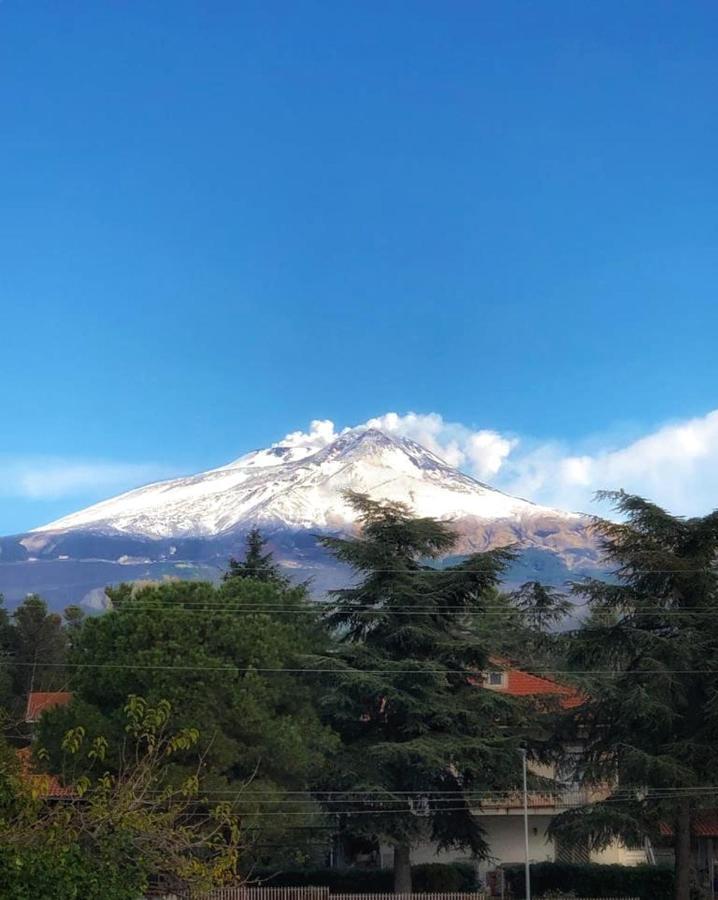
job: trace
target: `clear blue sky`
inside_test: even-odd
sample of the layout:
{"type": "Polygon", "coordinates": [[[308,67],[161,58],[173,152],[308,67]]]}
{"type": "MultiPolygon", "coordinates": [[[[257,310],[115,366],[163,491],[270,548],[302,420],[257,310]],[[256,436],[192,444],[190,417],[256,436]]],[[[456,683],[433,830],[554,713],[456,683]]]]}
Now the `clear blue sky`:
{"type": "MultiPolygon", "coordinates": [[[[169,0],[156,2],[5,0],[0,5],[0,282],[1,323],[0,464],[37,456],[159,464],[181,472],[217,465],[322,416],[347,425],[390,410],[440,411],[450,421],[568,441],[625,422],[647,426],[714,408],[718,378],[718,209],[716,89],[718,82],[718,6],[713,2],[549,0],[545,2],[310,0],[169,0]]],[[[17,531],[96,497],[26,498],[6,492],[0,499],[0,531],[17,531]]]]}

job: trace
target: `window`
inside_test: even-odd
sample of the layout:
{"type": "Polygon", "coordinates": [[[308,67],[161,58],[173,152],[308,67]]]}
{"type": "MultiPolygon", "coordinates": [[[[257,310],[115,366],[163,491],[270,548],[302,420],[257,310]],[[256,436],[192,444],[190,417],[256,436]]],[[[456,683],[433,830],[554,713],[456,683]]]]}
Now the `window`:
{"type": "Polygon", "coordinates": [[[487,686],[494,688],[500,688],[505,686],[506,680],[505,682],[506,677],[504,672],[500,671],[489,671],[486,676],[485,679],[487,686]]]}

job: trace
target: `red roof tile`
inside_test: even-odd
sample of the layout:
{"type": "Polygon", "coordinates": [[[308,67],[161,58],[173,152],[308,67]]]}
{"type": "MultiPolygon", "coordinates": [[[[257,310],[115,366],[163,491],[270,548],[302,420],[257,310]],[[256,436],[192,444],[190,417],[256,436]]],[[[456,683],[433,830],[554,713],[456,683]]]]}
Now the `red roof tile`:
{"type": "Polygon", "coordinates": [[[16,751],[20,764],[21,773],[23,780],[36,789],[39,795],[50,798],[73,797],[74,793],[72,788],[62,786],[57,777],[53,775],[37,773],[33,771],[32,752],[31,747],[25,747],[16,751]]]}
{"type": "MultiPolygon", "coordinates": [[[[691,829],[694,836],[699,837],[718,837],[718,809],[697,811],[692,814],[691,829]]],[[[661,823],[660,830],[663,836],[673,836],[673,830],[672,826],[666,823],[661,823]]]]}
{"type": "Polygon", "coordinates": [[[68,704],[72,698],[71,692],[31,692],[28,696],[25,719],[29,723],[37,722],[44,711],[57,706],[64,706],[68,704]]]}
{"type": "Polygon", "coordinates": [[[550,679],[538,676],[516,669],[507,669],[507,682],[506,692],[514,696],[561,696],[560,705],[564,708],[573,708],[581,704],[581,696],[575,688],[561,684],[550,679]]]}

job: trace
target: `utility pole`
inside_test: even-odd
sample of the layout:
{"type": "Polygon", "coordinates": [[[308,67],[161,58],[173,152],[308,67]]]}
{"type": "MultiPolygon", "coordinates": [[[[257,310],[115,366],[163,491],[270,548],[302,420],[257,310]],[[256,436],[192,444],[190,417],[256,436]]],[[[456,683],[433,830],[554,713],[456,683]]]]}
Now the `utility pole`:
{"type": "Polygon", "coordinates": [[[523,804],[524,826],[525,858],[525,900],[531,900],[530,866],[529,843],[528,806],[527,775],[527,752],[525,748],[521,748],[519,752],[522,756],[523,780],[523,804]]]}

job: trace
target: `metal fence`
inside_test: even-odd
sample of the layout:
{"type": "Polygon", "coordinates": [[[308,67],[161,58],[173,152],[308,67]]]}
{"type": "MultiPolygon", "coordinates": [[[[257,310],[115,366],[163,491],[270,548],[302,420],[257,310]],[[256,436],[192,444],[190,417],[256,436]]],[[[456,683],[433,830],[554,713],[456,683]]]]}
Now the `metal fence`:
{"type": "Polygon", "coordinates": [[[382,893],[330,893],[330,900],[398,900],[434,900],[489,900],[489,895],[484,892],[417,892],[406,894],[382,893]]]}
{"type": "Polygon", "coordinates": [[[217,889],[205,896],[204,900],[489,900],[489,895],[484,892],[420,892],[408,894],[378,893],[331,893],[328,887],[244,887],[240,886],[217,889]]]}
{"type": "MultiPolygon", "coordinates": [[[[202,900],[490,900],[490,895],[484,892],[418,892],[410,894],[376,893],[331,893],[328,887],[247,887],[240,886],[217,889],[206,895],[202,900]]],[[[639,900],[639,897],[624,897],[613,896],[597,898],[581,898],[581,900],[639,900]]],[[[543,894],[539,900],[562,900],[566,895],[543,894]]],[[[157,900],[185,900],[175,895],[168,895],[157,900]]]]}

